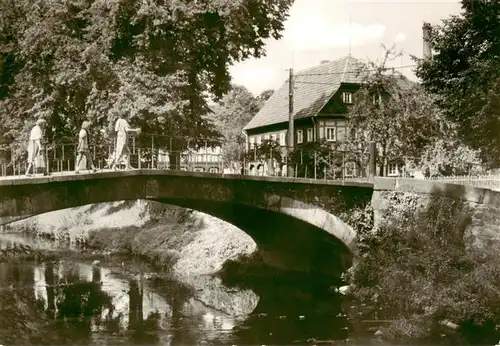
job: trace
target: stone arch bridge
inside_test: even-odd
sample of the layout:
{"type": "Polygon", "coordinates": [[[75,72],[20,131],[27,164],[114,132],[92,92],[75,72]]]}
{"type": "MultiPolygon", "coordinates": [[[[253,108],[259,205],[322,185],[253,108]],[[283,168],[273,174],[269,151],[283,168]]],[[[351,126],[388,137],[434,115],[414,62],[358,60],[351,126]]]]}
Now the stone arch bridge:
{"type": "MultiPolygon", "coordinates": [[[[256,243],[260,252],[268,264],[283,269],[337,275],[351,265],[356,233],[349,223],[353,210],[364,209],[370,202],[375,210],[375,216],[380,215],[385,202],[382,194],[386,191],[395,191],[426,194],[438,193],[454,197],[447,184],[440,184],[440,189],[426,181],[402,181],[384,179],[370,182],[351,182],[245,176],[159,170],[134,170],[119,172],[104,172],[93,174],[50,176],[37,178],[16,178],[0,180],[0,225],[46,212],[91,204],[115,201],[145,199],[197,210],[209,214],[232,224],[246,232],[256,243]]],[[[480,199],[483,203],[486,191],[490,191],[489,200],[500,202],[500,198],[489,190],[471,189],[468,195],[462,191],[456,192],[458,198],[480,199]]]]}

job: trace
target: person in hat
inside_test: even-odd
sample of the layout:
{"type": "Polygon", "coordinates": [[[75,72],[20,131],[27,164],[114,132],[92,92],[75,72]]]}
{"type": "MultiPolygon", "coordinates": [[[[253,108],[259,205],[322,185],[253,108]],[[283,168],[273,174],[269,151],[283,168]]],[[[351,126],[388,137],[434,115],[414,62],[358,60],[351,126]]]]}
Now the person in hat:
{"type": "Polygon", "coordinates": [[[43,146],[42,142],[43,134],[43,129],[46,123],[44,119],[38,119],[35,125],[31,130],[27,148],[28,154],[28,165],[26,171],[26,176],[31,176],[30,171],[32,167],[35,174],[37,167],[36,163],[36,159],[37,160],[43,159],[42,150],[43,152],[43,146]]]}
{"type": "Polygon", "coordinates": [[[86,159],[86,167],[90,166],[93,172],[96,172],[97,170],[93,164],[88,143],[88,129],[90,126],[90,121],[84,121],[81,126],[81,129],[79,133],[79,138],[77,150],[78,154],[75,167],[75,174],[79,174],[79,170],[81,162],[84,156],[86,159]]]}
{"type": "Polygon", "coordinates": [[[130,151],[128,147],[128,133],[133,132],[140,133],[140,128],[131,128],[127,120],[128,114],[120,116],[117,120],[115,124],[116,140],[116,146],[115,153],[111,168],[116,171],[116,165],[119,163],[123,156],[127,157],[126,165],[126,169],[130,169],[130,151]]]}

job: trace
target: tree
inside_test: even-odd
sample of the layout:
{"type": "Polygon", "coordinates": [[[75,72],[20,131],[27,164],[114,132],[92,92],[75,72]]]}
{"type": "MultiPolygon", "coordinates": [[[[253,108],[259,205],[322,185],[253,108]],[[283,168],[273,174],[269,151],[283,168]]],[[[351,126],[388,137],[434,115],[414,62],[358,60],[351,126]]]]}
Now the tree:
{"type": "Polygon", "coordinates": [[[274,163],[278,163],[279,165],[283,163],[283,156],[282,149],[279,143],[275,140],[267,139],[268,140],[263,140],[260,144],[256,145],[245,153],[244,159],[249,162],[258,162],[263,163],[267,162],[268,165],[274,165],[274,163]]]}
{"type": "Polygon", "coordinates": [[[321,179],[325,178],[325,174],[331,178],[338,178],[341,171],[342,161],[342,154],[338,151],[328,142],[324,139],[320,140],[321,141],[307,142],[294,148],[289,157],[290,163],[295,166],[294,170],[297,177],[306,178],[316,178],[321,179]]]}
{"type": "Polygon", "coordinates": [[[466,175],[474,173],[479,173],[483,170],[479,163],[478,152],[465,145],[455,138],[452,137],[439,139],[427,147],[419,159],[419,166],[425,175],[432,177],[439,176],[466,175]]]}
{"type": "Polygon", "coordinates": [[[383,175],[388,163],[393,160],[402,160],[406,158],[419,158],[426,151],[428,146],[432,144],[439,138],[443,138],[450,133],[451,126],[444,121],[442,114],[436,105],[434,98],[423,90],[418,84],[410,82],[405,77],[386,66],[389,60],[398,56],[391,50],[387,50],[381,63],[370,62],[368,65],[364,84],[356,94],[353,107],[350,111],[347,124],[347,150],[355,159],[361,167],[366,165],[368,158],[368,143],[373,140],[376,144],[379,158],[380,174],[383,175]]]}
{"type": "Polygon", "coordinates": [[[242,132],[244,127],[258,112],[263,106],[265,102],[272,94],[274,90],[266,90],[256,97],[243,86],[237,85],[232,85],[229,92],[216,104],[212,108],[213,113],[208,118],[214,122],[216,129],[224,136],[224,143],[223,147],[224,161],[230,163],[241,161],[245,146],[245,138],[242,132]]]}
{"type": "Polygon", "coordinates": [[[233,85],[230,90],[217,104],[212,107],[213,113],[209,116],[214,123],[217,129],[224,137],[223,153],[225,162],[239,161],[243,152],[245,140],[242,131],[243,127],[252,119],[259,110],[260,106],[255,97],[243,86],[237,85],[233,85]]]}
{"type": "Polygon", "coordinates": [[[458,16],[453,16],[443,21],[441,25],[429,26],[430,34],[430,42],[435,54],[431,57],[424,59],[413,58],[419,63],[416,72],[426,90],[437,95],[440,106],[449,120],[457,124],[457,135],[467,145],[481,152],[481,160],[490,167],[497,167],[500,163],[500,88],[500,71],[498,60],[500,53],[500,22],[498,18],[500,14],[500,1],[480,1],[462,0],[463,13],[458,16]]]}
{"type": "Polygon", "coordinates": [[[54,140],[74,140],[76,130],[84,119],[90,119],[97,129],[108,129],[120,113],[130,112],[133,123],[157,135],[158,145],[170,146],[170,138],[175,137],[175,150],[181,150],[187,146],[187,138],[218,138],[218,133],[205,117],[209,110],[207,103],[208,96],[220,99],[229,89],[230,78],[228,68],[232,64],[250,57],[261,57],[264,53],[264,40],[271,37],[279,40],[292,0],[178,1],[90,0],[51,1],[43,0],[1,0],[0,5],[0,56],[1,60],[0,101],[0,132],[7,141],[13,143],[20,153],[33,119],[40,117],[47,119],[50,138],[54,140]]]}

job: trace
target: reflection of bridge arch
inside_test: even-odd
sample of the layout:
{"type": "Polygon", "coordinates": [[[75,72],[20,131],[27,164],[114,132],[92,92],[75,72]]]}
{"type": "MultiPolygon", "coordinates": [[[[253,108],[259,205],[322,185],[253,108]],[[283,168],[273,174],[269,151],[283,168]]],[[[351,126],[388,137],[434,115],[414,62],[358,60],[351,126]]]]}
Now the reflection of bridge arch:
{"type": "Polygon", "coordinates": [[[172,172],[149,170],[104,173],[76,176],[56,176],[36,179],[18,179],[15,184],[0,183],[0,218],[31,216],[51,211],[90,204],[124,200],[147,199],[198,210],[226,221],[240,228],[252,237],[269,263],[283,268],[308,271],[315,270],[326,271],[337,270],[350,264],[350,249],[356,234],[343,220],[352,208],[365,206],[371,200],[372,188],[370,184],[346,185],[315,181],[302,182],[269,178],[254,178],[237,175],[222,177],[204,173],[172,172]],[[331,261],[325,260],[324,253],[339,253],[339,258],[333,255],[331,261]]]}

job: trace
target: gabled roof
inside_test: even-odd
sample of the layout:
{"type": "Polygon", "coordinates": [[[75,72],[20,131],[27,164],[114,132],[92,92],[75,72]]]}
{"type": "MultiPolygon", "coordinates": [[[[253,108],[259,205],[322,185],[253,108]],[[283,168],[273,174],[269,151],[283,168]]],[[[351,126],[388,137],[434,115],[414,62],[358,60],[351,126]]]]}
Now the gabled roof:
{"type": "MultiPolygon", "coordinates": [[[[315,116],[327,103],[338,90],[342,83],[352,83],[359,84],[363,83],[367,73],[363,73],[367,66],[357,59],[351,56],[347,56],[336,60],[327,62],[299,72],[294,75],[294,119],[315,116]]],[[[264,106],[244,128],[246,130],[286,122],[288,121],[288,95],[289,89],[288,80],[268,99],[264,106]]]]}

